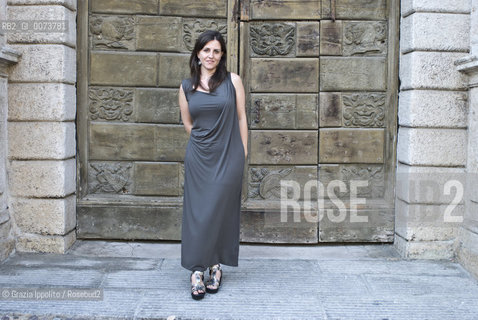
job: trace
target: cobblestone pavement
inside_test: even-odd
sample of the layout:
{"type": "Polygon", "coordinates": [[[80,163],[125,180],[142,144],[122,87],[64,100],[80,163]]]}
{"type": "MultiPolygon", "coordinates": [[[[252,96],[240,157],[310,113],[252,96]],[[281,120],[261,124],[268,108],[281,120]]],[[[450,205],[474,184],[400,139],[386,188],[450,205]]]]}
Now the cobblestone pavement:
{"type": "Polygon", "coordinates": [[[190,295],[189,271],[180,266],[180,245],[176,243],[77,241],[67,254],[16,253],[0,265],[0,284],[2,295],[0,299],[0,319],[221,319],[433,319],[478,319],[478,282],[458,264],[452,261],[401,260],[391,245],[303,246],[289,246],[241,245],[239,267],[223,266],[224,274],[223,283],[217,294],[206,294],[204,299],[195,302],[190,295]],[[62,300],[26,298],[12,298],[11,293],[22,288],[40,288],[44,291],[59,289],[100,289],[102,296],[97,300],[62,300]]]}

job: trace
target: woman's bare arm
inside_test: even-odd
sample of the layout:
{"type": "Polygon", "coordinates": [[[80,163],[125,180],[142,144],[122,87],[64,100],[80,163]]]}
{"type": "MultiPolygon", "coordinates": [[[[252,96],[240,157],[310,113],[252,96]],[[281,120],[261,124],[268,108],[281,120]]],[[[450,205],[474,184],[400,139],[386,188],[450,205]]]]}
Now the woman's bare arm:
{"type": "Polygon", "coordinates": [[[183,90],[182,85],[180,85],[179,92],[179,103],[181,115],[181,118],[183,122],[185,130],[190,134],[191,132],[192,124],[192,120],[189,112],[187,99],[183,90]]]}
{"type": "Polygon", "coordinates": [[[231,72],[231,79],[234,85],[236,93],[236,105],[238,116],[240,132],[245,152],[246,158],[248,154],[248,129],[246,112],[245,103],[245,92],[243,84],[240,76],[236,74],[231,72]]]}

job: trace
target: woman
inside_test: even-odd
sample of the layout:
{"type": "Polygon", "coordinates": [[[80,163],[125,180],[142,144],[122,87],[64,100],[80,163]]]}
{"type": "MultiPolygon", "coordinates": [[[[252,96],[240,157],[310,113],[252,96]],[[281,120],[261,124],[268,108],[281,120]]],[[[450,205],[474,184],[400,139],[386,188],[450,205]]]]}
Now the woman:
{"type": "Polygon", "coordinates": [[[191,294],[194,299],[204,298],[205,292],[214,293],[218,291],[223,277],[221,264],[238,267],[241,194],[244,165],[247,154],[247,125],[244,88],[240,76],[226,70],[226,49],[224,40],[220,32],[209,30],[199,35],[190,58],[191,78],[182,81],[179,91],[179,101],[181,116],[186,131],[190,134],[184,160],[184,187],[181,254],[181,266],[191,271],[191,294]],[[209,277],[206,288],[204,282],[204,272],[209,266],[209,277]]]}

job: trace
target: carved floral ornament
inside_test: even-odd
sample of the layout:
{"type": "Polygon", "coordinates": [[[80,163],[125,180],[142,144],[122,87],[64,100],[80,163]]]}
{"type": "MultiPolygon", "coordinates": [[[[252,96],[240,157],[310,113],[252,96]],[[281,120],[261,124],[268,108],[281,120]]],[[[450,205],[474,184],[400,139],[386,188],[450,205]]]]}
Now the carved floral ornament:
{"type": "Polygon", "coordinates": [[[89,176],[89,193],[130,193],[129,187],[131,183],[130,178],[130,170],[132,167],[132,163],[90,163],[89,176]]]}
{"type": "Polygon", "coordinates": [[[196,40],[201,33],[207,30],[214,30],[220,32],[226,42],[227,38],[227,31],[226,24],[224,23],[213,21],[204,21],[196,20],[189,23],[184,23],[183,28],[183,40],[185,45],[187,49],[191,51],[194,49],[194,45],[196,40]]]}
{"type": "Polygon", "coordinates": [[[251,168],[251,180],[249,184],[249,192],[248,197],[254,199],[281,199],[281,188],[280,181],[289,175],[293,172],[293,168],[286,168],[277,170],[273,170],[266,168],[251,168]]]}
{"type": "Polygon", "coordinates": [[[133,90],[129,89],[99,88],[89,88],[89,103],[90,119],[95,120],[99,119],[106,120],[119,120],[128,121],[133,111],[133,90]]]}
{"type": "Polygon", "coordinates": [[[271,56],[282,55],[288,55],[294,47],[295,41],[295,26],[283,23],[264,23],[260,25],[251,25],[250,27],[251,47],[254,52],[259,55],[267,55],[271,56]]]}

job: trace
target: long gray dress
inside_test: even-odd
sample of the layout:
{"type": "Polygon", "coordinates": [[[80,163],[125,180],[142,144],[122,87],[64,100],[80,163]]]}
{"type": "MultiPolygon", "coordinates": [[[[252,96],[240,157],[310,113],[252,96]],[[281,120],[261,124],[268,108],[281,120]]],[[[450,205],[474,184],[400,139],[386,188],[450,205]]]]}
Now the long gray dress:
{"type": "Polygon", "coordinates": [[[181,266],[192,271],[204,271],[211,265],[219,263],[231,266],[238,266],[240,222],[241,191],[245,157],[243,145],[241,138],[236,107],[235,89],[229,71],[226,78],[213,93],[208,93],[199,91],[191,92],[192,84],[190,79],[183,79],[182,84],[186,97],[193,124],[184,159],[184,188],[182,227],[181,266]]]}

